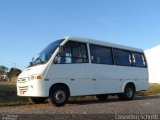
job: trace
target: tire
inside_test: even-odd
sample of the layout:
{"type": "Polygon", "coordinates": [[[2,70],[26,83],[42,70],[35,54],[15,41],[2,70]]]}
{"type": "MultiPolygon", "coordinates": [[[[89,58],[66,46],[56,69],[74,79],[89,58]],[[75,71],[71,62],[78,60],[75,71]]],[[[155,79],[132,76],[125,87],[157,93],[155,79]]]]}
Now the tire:
{"type": "Polygon", "coordinates": [[[122,100],[132,100],[133,99],[135,94],[135,90],[133,86],[131,85],[126,85],[124,92],[125,93],[122,93],[118,94],[119,99],[122,100]]]}
{"type": "Polygon", "coordinates": [[[67,88],[63,86],[56,86],[52,87],[50,91],[50,95],[49,102],[53,105],[57,107],[59,107],[64,106],[67,102],[69,98],[69,92],[67,88]]]}
{"type": "Polygon", "coordinates": [[[33,97],[30,97],[29,100],[30,102],[36,104],[45,103],[46,98],[33,97]]]}
{"type": "Polygon", "coordinates": [[[101,101],[106,101],[108,97],[108,95],[96,95],[96,98],[101,101]]]}

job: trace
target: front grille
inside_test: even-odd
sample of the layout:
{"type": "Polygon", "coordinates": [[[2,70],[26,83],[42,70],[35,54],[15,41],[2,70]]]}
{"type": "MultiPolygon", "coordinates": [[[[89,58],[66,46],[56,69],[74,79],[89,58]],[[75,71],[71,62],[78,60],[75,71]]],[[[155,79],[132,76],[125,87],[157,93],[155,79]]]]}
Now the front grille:
{"type": "Polygon", "coordinates": [[[23,78],[18,78],[18,80],[16,80],[20,83],[24,83],[27,82],[28,78],[27,80],[27,77],[23,78]]]}

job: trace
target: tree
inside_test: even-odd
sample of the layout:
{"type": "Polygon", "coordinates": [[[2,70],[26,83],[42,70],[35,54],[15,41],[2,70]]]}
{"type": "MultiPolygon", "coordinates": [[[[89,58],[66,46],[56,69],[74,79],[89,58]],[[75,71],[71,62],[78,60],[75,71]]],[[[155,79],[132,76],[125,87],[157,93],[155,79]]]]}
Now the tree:
{"type": "Polygon", "coordinates": [[[5,74],[6,72],[7,74],[8,68],[4,66],[0,66],[0,74],[5,74]]]}
{"type": "Polygon", "coordinates": [[[11,68],[9,72],[10,77],[17,77],[22,71],[20,69],[16,68],[11,68]]]}

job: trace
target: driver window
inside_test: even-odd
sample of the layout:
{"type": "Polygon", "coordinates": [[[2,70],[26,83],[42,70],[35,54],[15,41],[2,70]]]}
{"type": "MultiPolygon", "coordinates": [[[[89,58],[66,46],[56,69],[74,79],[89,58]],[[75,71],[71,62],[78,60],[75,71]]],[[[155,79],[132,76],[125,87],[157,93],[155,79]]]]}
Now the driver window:
{"type": "Polygon", "coordinates": [[[60,64],[64,64],[79,63],[88,63],[88,60],[87,47],[86,43],[77,42],[71,41],[67,42],[63,47],[63,49],[60,55],[57,55],[57,62],[55,63],[60,64]]]}

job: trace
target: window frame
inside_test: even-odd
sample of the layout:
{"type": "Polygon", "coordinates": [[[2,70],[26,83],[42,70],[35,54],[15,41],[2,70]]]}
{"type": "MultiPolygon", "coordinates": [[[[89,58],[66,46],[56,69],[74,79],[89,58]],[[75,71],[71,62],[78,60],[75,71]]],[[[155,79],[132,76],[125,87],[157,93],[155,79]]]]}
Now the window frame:
{"type": "Polygon", "coordinates": [[[90,63],[93,64],[97,64],[110,65],[114,65],[113,51],[113,48],[111,47],[99,45],[95,44],[89,43],[89,47],[90,55],[90,63]],[[111,62],[113,63],[109,64],[111,63],[104,63],[92,62],[91,53],[91,46],[99,47],[109,49],[111,52],[111,57],[112,61],[111,62]]]}

